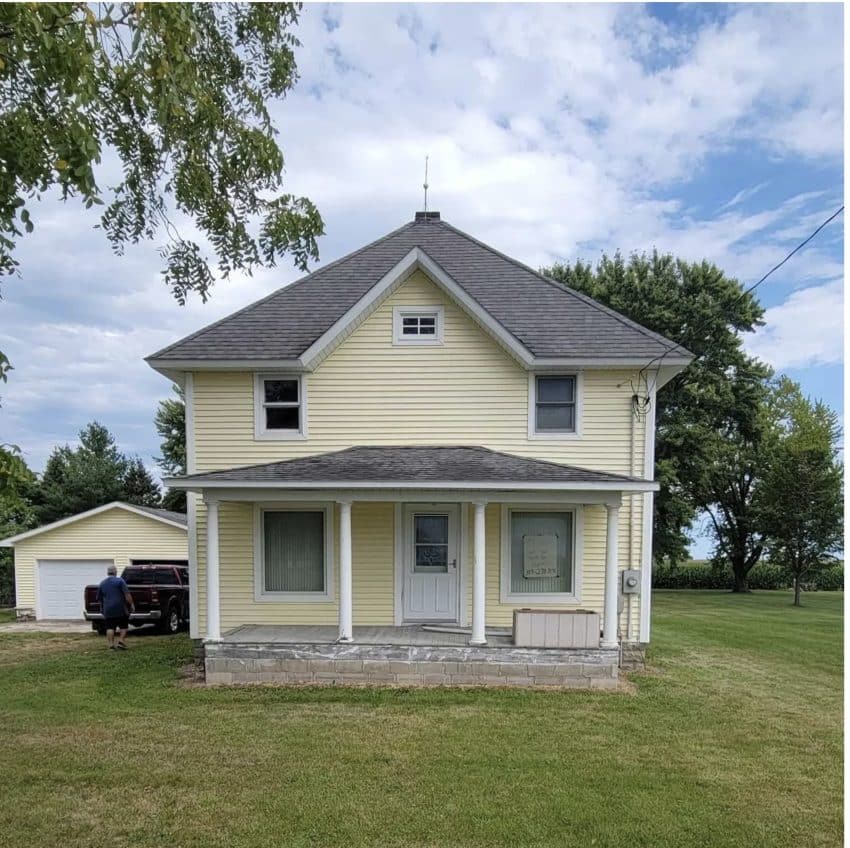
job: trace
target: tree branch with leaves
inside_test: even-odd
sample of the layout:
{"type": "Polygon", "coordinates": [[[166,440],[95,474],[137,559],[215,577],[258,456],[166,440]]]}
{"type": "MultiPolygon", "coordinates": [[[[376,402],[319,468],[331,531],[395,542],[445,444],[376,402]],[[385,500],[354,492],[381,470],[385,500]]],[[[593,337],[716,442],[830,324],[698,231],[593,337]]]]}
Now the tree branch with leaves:
{"type": "Polygon", "coordinates": [[[283,191],[284,160],[268,104],[287,95],[297,80],[294,50],[299,44],[293,33],[301,4],[227,3],[77,3],[13,3],[0,6],[0,273],[11,274],[19,266],[14,254],[19,239],[35,229],[34,201],[56,186],[64,199],[78,198],[87,207],[104,206],[100,225],[119,256],[127,245],[160,237],[164,280],[181,304],[193,292],[206,301],[215,278],[271,266],[288,254],[302,271],[319,256],[316,240],[323,232],[323,221],[312,201],[283,191]],[[116,155],[123,171],[115,185],[104,186],[103,158],[116,155]],[[199,233],[198,240],[181,234],[174,213],[184,216],[199,233]]]}

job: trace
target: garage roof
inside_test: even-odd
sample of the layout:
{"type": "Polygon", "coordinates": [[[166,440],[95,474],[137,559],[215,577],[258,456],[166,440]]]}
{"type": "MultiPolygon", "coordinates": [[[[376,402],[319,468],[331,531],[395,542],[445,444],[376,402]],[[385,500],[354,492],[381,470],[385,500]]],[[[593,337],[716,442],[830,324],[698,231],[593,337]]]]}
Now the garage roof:
{"type": "Polygon", "coordinates": [[[187,529],[187,518],[185,514],[172,511],[141,506],[119,501],[115,501],[10,537],[0,540],[0,547],[12,547],[18,542],[115,508],[121,509],[185,530],[187,529]]]}

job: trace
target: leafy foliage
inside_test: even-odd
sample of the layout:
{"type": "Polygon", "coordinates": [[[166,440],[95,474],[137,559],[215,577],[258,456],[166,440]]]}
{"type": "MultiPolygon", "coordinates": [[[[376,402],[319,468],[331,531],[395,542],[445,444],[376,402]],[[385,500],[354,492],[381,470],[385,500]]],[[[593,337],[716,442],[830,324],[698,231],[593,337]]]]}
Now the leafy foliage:
{"type": "Polygon", "coordinates": [[[799,606],[802,580],[823,567],[825,554],[841,548],[843,541],[843,467],[837,456],[837,445],[840,433],[837,414],[822,402],[814,402],[803,396],[798,385],[785,378],[779,384],[772,407],[776,418],[776,437],[760,507],[772,559],[786,568],[795,585],[795,605],[799,606]]]}
{"type": "Polygon", "coordinates": [[[35,487],[33,498],[36,515],[40,524],[48,523],[115,500],[121,500],[142,505],[158,507],[161,502],[159,487],[147,471],[139,458],[129,459],[118,450],[114,439],[105,426],[93,421],[79,433],[80,443],[75,449],[67,445],[55,449],[48,459],[40,483],[35,487]]]}
{"type": "MultiPolygon", "coordinates": [[[[0,538],[6,538],[28,530],[36,525],[36,516],[28,496],[35,478],[21,459],[26,474],[16,478],[15,484],[7,487],[0,497],[0,538]]],[[[0,548],[0,607],[13,605],[15,598],[14,585],[14,557],[12,548],[0,548]]]]}
{"type": "MultiPolygon", "coordinates": [[[[760,325],[763,310],[753,295],[743,295],[742,285],[709,262],[689,263],[655,251],[651,255],[603,256],[595,268],[585,263],[558,265],[544,271],[548,276],[607,305],[626,316],[680,344],[696,356],[694,362],[657,392],[656,477],[662,487],[655,499],[653,554],[656,560],[682,561],[687,558],[687,530],[702,502],[694,483],[704,483],[701,476],[706,467],[718,459],[717,450],[723,433],[733,432],[742,419],[749,420],[758,404],[757,383],[764,373],[762,366],[745,356],[739,335],[760,325]]],[[[638,379],[637,393],[646,393],[646,386],[638,379]]]]}
{"type": "MultiPolygon", "coordinates": [[[[155,418],[155,425],[161,440],[162,456],[157,458],[157,462],[167,475],[179,476],[186,474],[186,440],[184,391],[175,384],[173,390],[177,397],[165,399],[159,403],[155,418]]],[[[163,499],[164,508],[186,512],[186,494],[183,490],[168,489],[163,499]]]]}
{"type": "MultiPolygon", "coordinates": [[[[694,590],[728,590],[734,588],[734,576],[726,565],[719,568],[711,562],[693,561],[683,565],[671,565],[667,563],[657,566],[653,571],[653,589],[694,590]]],[[[792,586],[793,578],[781,564],[761,560],[747,575],[750,588],[758,590],[786,590],[792,586]]],[[[811,575],[807,588],[824,591],[839,591],[844,589],[844,568],[842,563],[825,556],[822,560],[823,566],[811,575]]]]}
{"type": "Polygon", "coordinates": [[[693,469],[689,487],[696,505],[709,517],[715,541],[714,559],[719,568],[731,568],[734,580],[733,589],[738,592],[749,591],[748,575],[761,558],[765,547],[764,528],[759,509],[760,496],[766,484],[765,477],[772,458],[772,421],[769,402],[772,389],[770,369],[753,360],[747,360],[742,367],[727,375],[736,400],[726,420],[718,421],[716,431],[703,431],[706,464],[693,469]]]}
{"type": "Polygon", "coordinates": [[[7,3],[0,8],[0,274],[15,271],[15,241],[35,228],[31,201],[56,186],[64,199],[78,196],[85,206],[104,205],[101,226],[118,255],[126,245],[165,234],[161,249],[166,283],[181,303],[193,291],[205,299],[216,275],[201,244],[181,235],[171,216],[172,208],[188,217],[215,254],[216,271],[225,277],[235,270],[250,272],[290,254],[301,269],[318,256],[316,238],[324,232],[321,217],[311,200],[281,192],[284,163],[267,103],[286,94],[298,79],[293,49],[299,44],[291,31],[298,19],[299,4],[227,3],[7,3]],[[119,160],[121,173],[116,183],[104,191],[105,157],[119,160]]]}
{"type": "Polygon", "coordinates": [[[127,502],[143,506],[160,507],[162,502],[162,495],[159,485],[150,474],[139,457],[136,457],[128,463],[123,482],[123,494],[121,499],[127,502]]]}

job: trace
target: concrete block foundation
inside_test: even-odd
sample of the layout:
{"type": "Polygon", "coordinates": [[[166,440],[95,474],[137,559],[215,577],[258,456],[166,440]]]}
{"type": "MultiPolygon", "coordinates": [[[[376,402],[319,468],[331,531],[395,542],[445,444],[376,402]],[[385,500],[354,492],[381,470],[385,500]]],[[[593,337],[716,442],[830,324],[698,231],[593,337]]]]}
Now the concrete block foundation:
{"type": "Polygon", "coordinates": [[[203,648],[206,685],[271,684],[378,686],[426,686],[522,687],[613,689],[618,685],[619,651],[607,649],[541,649],[399,645],[237,643],[230,641],[206,644],[203,648]]]}

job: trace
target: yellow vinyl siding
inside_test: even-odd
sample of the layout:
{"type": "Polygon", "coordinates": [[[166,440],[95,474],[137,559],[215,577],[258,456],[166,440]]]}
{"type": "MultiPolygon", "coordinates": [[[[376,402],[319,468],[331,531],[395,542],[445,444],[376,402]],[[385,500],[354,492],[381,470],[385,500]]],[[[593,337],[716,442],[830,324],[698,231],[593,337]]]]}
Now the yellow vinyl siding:
{"type": "MultiPolygon", "coordinates": [[[[299,457],[362,445],[479,445],[513,454],[606,471],[643,476],[645,421],[632,413],[637,374],[632,370],[584,371],[580,439],[528,438],[529,375],[476,323],[421,272],[416,272],[345,338],[312,373],[304,376],[307,398],[309,439],[279,441],[254,438],[254,375],[250,372],[194,372],[195,471],[200,472],[299,457]],[[444,307],[444,344],[437,346],[393,345],[393,307],[444,307]]],[[[249,622],[336,622],[336,604],[274,604],[253,602],[252,508],[223,504],[221,511],[222,628],[249,622]]],[[[393,623],[393,537],[392,504],[355,504],[353,512],[354,556],[354,623],[393,623]]],[[[586,506],[582,608],[601,608],[604,577],[605,509],[586,506]]],[[[507,624],[513,607],[499,604],[499,506],[488,507],[488,622],[507,624]]],[[[625,496],[620,513],[620,567],[640,568],[642,541],[642,496],[633,507],[625,496]]],[[[203,616],[205,511],[201,503],[198,512],[199,601],[203,616]]],[[[639,615],[637,599],[632,608],[632,633],[636,638],[639,615]]]]}
{"type": "Polygon", "coordinates": [[[309,439],[278,441],[254,439],[253,373],[246,372],[196,372],[194,378],[196,472],[292,458],[367,444],[450,444],[481,445],[514,454],[628,474],[632,464],[642,467],[643,421],[635,421],[636,456],[633,463],[629,444],[633,371],[586,371],[583,380],[583,433],[580,439],[528,439],[528,374],[423,274],[417,273],[392,295],[312,373],[305,376],[308,399],[309,439]],[[440,346],[393,346],[392,307],[444,305],[444,344],[440,346]]]}
{"type": "Polygon", "coordinates": [[[187,531],[117,507],[54,529],[15,543],[14,550],[17,607],[36,608],[37,597],[36,564],[38,560],[52,559],[67,560],[113,560],[119,572],[130,563],[130,559],[153,558],[173,558],[183,560],[188,558],[187,531]]]}
{"type": "MultiPolygon", "coordinates": [[[[334,511],[333,532],[334,558],[332,572],[333,600],[305,603],[255,601],[254,561],[254,504],[222,503],[219,510],[221,625],[223,633],[245,623],[286,624],[335,624],[338,620],[338,509],[334,511]]],[[[393,503],[353,503],[352,510],[353,612],[355,625],[392,624],[394,612],[394,512],[393,503]]],[[[204,573],[206,554],[206,511],[201,504],[198,513],[198,544],[199,576],[198,583],[200,632],[204,633],[206,614],[206,587],[204,573]]]]}

